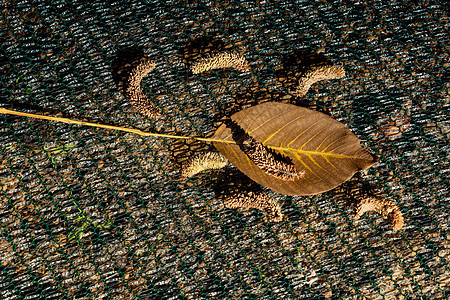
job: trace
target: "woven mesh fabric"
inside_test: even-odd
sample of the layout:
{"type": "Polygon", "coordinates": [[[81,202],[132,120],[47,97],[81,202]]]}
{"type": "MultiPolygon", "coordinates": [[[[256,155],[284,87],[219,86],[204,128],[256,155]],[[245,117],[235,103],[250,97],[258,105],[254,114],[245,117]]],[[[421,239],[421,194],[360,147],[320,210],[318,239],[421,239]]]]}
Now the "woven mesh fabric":
{"type": "Polygon", "coordinates": [[[0,106],[10,109],[140,129],[146,131],[204,137],[212,135],[224,117],[246,107],[267,101],[290,103],[320,111],[347,125],[364,143],[366,149],[380,157],[378,163],[341,186],[323,194],[306,197],[268,193],[281,204],[285,220],[274,224],[259,210],[242,211],[225,208],[218,196],[220,186],[241,181],[239,172],[232,166],[199,174],[186,181],[180,178],[182,164],[192,155],[213,149],[206,143],[137,136],[133,134],[6,115],[0,115],[0,299],[420,299],[444,299],[450,296],[449,189],[449,16],[445,1],[322,1],[246,1],[181,3],[177,1],[0,1],[0,106]],[[116,66],[136,53],[144,53],[158,65],[141,83],[146,94],[161,110],[162,118],[149,119],[140,114],[120,92],[116,66]],[[295,81],[295,62],[299,68],[318,57],[347,70],[344,79],[316,83],[303,98],[294,97],[286,83],[295,81]],[[404,229],[396,232],[378,213],[368,213],[354,222],[349,202],[369,189],[397,204],[405,217],[404,229]],[[214,49],[232,49],[245,55],[251,66],[251,73],[227,69],[192,75],[187,67],[194,59],[214,49]]]}

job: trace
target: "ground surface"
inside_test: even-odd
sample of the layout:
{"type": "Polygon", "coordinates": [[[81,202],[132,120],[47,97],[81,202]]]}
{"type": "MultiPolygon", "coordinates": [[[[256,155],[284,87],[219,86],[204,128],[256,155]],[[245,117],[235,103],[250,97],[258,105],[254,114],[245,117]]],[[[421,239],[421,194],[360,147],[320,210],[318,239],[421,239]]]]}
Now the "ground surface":
{"type": "Polygon", "coordinates": [[[358,299],[447,298],[450,292],[449,237],[449,57],[448,14],[444,2],[426,1],[419,5],[395,1],[277,1],[181,4],[176,1],[157,2],[53,1],[0,1],[0,106],[12,109],[173,134],[212,136],[222,119],[240,109],[267,101],[287,102],[324,112],[347,125],[364,143],[367,149],[381,158],[378,163],[339,188],[313,197],[289,197],[269,192],[282,206],[284,222],[270,223],[260,211],[241,212],[225,208],[218,197],[220,186],[243,182],[238,171],[232,166],[198,175],[185,182],[180,178],[182,162],[196,153],[211,149],[209,144],[151,138],[105,130],[0,115],[0,299],[181,299],[324,299],[358,299]],[[150,120],[140,115],[121,93],[113,70],[116,63],[134,51],[141,51],[158,64],[142,83],[146,93],[164,113],[162,118],[150,120]],[[368,191],[396,202],[405,216],[405,227],[397,233],[378,215],[372,212],[353,222],[350,202],[368,191]],[[192,59],[217,48],[236,50],[247,57],[252,72],[222,71],[193,75],[187,70],[192,59]],[[304,98],[296,98],[291,92],[296,72],[318,59],[346,68],[346,78],[315,84],[304,98]]]}

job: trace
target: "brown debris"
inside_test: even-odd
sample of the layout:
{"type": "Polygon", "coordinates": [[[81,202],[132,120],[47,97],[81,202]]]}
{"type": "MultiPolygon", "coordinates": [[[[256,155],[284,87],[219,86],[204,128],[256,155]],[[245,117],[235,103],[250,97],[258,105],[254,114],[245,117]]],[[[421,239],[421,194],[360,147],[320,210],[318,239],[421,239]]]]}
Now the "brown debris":
{"type": "Polygon", "coordinates": [[[345,77],[345,72],[344,68],[336,66],[326,65],[317,66],[313,67],[309,70],[299,79],[297,88],[295,92],[296,96],[301,97],[305,95],[313,84],[319,81],[325,80],[338,79],[345,77]]]}
{"type": "Polygon", "coordinates": [[[207,152],[198,155],[189,160],[183,167],[182,172],[182,177],[187,178],[191,177],[205,170],[212,169],[219,169],[224,167],[228,162],[227,158],[219,152],[207,152]]]}
{"type": "Polygon", "coordinates": [[[303,177],[305,172],[297,170],[293,164],[281,160],[276,157],[261,144],[251,137],[249,136],[242,142],[242,146],[241,148],[244,152],[252,161],[252,162],[267,174],[275,177],[278,179],[289,181],[295,181],[295,180],[303,177]]]}
{"type": "Polygon", "coordinates": [[[392,225],[394,230],[399,230],[403,227],[404,219],[402,213],[398,207],[394,204],[381,198],[373,197],[368,197],[359,201],[354,207],[354,219],[356,220],[360,218],[364,213],[370,211],[374,211],[380,214],[392,225]]]}
{"type": "Polygon", "coordinates": [[[224,52],[220,52],[200,59],[193,63],[190,68],[194,74],[198,74],[204,72],[215,69],[230,68],[234,68],[241,71],[250,71],[250,66],[246,58],[237,52],[233,51],[226,51],[224,52]]]}
{"type": "Polygon", "coordinates": [[[243,192],[233,194],[226,197],[224,201],[225,207],[232,209],[241,208],[245,209],[245,210],[254,208],[265,211],[268,214],[269,218],[275,222],[279,222],[283,220],[283,215],[281,212],[281,206],[272,198],[266,194],[262,192],[256,192],[246,191],[248,192],[241,191],[243,192]]]}
{"type": "Polygon", "coordinates": [[[235,122],[229,119],[224,122],[230,130],[231,128],[233,138],[239,146],[242,151],[247,155],[254,164],[268,175],[272,176],[278,179],[289,181],[294,181],[304,176],[304,171],[296,169],[294,164],[291,162],[290,158],[267,148],[248,134],[235,122]]]}
{"type": "Polygon", "coordinates": [[[146,116],[151,118],[160,116],[160,111],[158,107],[156,107],[154,103],[149,100],[143,92],[140,85],[142,79],[150,72],[155,68],[156,64],[152,61],[150,61],[146,58],[142,58],[132,70],[129,76],[126,81],[125,86],[124,93],[132,105],[133,105],[137,108],[139,112],[146,116]]]}
{"type": "Polygon", "coordinates": [[[408,131],[412,128],[410,122],[410,118],[406,115],[401,112],[399,113],[392,113],[389,117],[381,119],[377,123],[380,133],[387,139],[392,141],[402,136],[403,133],[408,131]]]}

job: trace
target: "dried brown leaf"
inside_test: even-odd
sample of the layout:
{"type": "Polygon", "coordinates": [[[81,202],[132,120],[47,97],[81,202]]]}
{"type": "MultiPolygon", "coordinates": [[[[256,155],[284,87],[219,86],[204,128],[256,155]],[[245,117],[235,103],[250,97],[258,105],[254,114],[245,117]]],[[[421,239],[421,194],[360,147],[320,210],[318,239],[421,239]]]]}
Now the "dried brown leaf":
{"type": "Polygon", "coordinates": [[[241,148],[238,142],[234,141],[232,128],[224,124],[219,127],[212,138],[228,141],[233,141],[234,143],[213,142],[216,148],[227,157],[229,161],[254,181],[277,192],[288,195],[310,195],[319,193],[329,190],[346,181],[357,171],[369,168],[378,160],[360,146],[360,140],[343,124],[322,113],[293,105],[274,102],[267,102],[243,110],[231,116],[231,120],[237,124],[250,136],[265,147],[283,156],[289,157],[296,170],[304,170],[304,175],[292,181],[289,181],[269,175],[263,170],[241,148]]]}

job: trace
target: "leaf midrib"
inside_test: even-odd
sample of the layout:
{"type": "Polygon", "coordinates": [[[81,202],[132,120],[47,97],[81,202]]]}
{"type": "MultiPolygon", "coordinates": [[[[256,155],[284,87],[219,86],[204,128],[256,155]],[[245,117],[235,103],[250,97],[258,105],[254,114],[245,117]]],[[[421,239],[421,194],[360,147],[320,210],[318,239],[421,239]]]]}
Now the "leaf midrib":
{"type": "Polygon", "coordinates": [[[305,155],[326,156],[337,158],[352,159],[359,158],[357,157],[343,154],[339,154],[328,152],[313,151],[309,150],[297,149],[286,147],[275,146],[269,145],[263,145],[273,150],[289,152],[296,153],[304,154],[305,155]]]}

